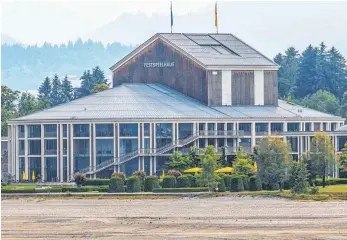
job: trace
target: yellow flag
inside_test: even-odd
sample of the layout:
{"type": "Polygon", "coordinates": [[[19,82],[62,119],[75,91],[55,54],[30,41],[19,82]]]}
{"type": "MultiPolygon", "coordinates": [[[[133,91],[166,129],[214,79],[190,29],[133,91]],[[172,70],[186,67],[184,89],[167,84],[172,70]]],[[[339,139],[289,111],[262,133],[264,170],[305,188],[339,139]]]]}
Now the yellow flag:
{"type": "Polygon", "coordinates": [[[32,178],[31,176],[33,182],[34,181],[36,180],[35,174],[34,170],[32,173],[32,178]]]}
{"type": "Polygon", "coordinates": [[[162,175],[161,176],[162,178],[165,177],[165,173],[163,168],[162,171],[162,175]]]}
{"type": "Polygon", "coordinates": [[[257,172],[257,163],[255,161],[253,167],[253,172],[257,172]]]}
{"type": "Polygon", "coordinates": [[[217,6],[217,2],[215,2],[215,26],[217,30],[217,34],[218,32],[218,21],[217,6]]]}

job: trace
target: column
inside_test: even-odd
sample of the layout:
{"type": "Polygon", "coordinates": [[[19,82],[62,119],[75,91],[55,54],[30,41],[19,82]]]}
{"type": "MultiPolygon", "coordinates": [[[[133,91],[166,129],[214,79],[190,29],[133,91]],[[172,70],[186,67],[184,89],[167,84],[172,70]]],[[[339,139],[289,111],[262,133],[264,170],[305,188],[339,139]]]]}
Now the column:
{"type": "MultiPolygon", "coordinates": [[[[26,172],[28,179],[30,175],[29,170],[28,152],[28,130],[27,125],[24,125],[24,136],[25,150],[24,154],[25,158],[25,169],[24,167],[25,172],[25,174],[26,172]]],[[[19,165],[19,160],[18,162],[18,167],[19,165]]]]}
{"type": "Polygon", "coordinates": [[[43,181],[47,180],[45,178],[45,166],[44,149],[44,126],[45,125],[41,124],[41,177],[42,181],[43,181]]]}
{"type": "Polygon", "coordinates": [[[145,171],[145,170],[144,163],[145,165],[144,160],[144,156],[141,156],[142,166],[142,170],[145,171]]]}
{"type": "MultiPolygon", "coordinates": [[[[218,135],[218,129],[217,131],[218,128],[217,127],[218,123],[216,122],[214,122],[214,135],[218,135]]],[[[214,146],[217,152],[218,145],[217,138],[218,137],[214,137],[214,146]]]]}
{"type": "Polygon", "coordinates": [[[92,150],[93,148],[93,139],[92,132],[93,132],[92,130],[93,128],[91,123],[89,123],[89,169],[91,169],[93,162],[93,156],[94,154],[92,150]]]}
{"type": "Polygon", "coordinates": [[[153,175],[153,167],[152,160],[152,156],[149,157],[150,165],[150,175],[153,175]]]}
{"type": "Polygon", "coordinates": [[[15,139],[14,144],[15,157],[14,160],[14,167],[15,171],[16,181],[19,181],[19,177],[21,173],[19,173],[19,165],[18,148],[19,143],[18,136],[18,126],[15,125],[13,128],[14,132],[13,134],[14,138],[12,139],[15,139]]]}
{"type": "Polygon", "coordinates": [[[59,150],[60,148],[59,149],[60,144],[59,131],[60,127],[59,126],[61,125],[57,124],[56,125],[56,138],[57,144],[56,148],[57,150],[56,159],[57,163],[56,161],[57,167],[56,166],[57,170],[57,181],[60,180],[60,171],[61,173],[60,167],[60,163],[61,163],[60,159],[61,155],[59,150]]]}
{"type": "MultiPolygon", "coordinates": [[[[96,124],[93,124],[92,138],[93,144],[93,154],[92,159],[93,157],[92,170],[93,168],[95,172],[96,169],[96,124]]],[[[96,178],[96,173],[94,173],[94,176],[92,177],[96,178]]]]}
{"type": "Polygon", "coordinates": [[[71,148],[70,154],[71,158],[70,159],[70,179],[74,177],[74,154],[73,149],[74,145],[73,136],[73,124],[69,124],[69,129],[70,129],[69,133],[70,143],[70,150],[71,148]]]}
{"type": "Polygon", "coordinates": [[[69,181],[70,169],[70,163],[72,158],[70,154],[71,143],[70,134],[69,136],[70,131],[69,126],[70,125],[66,124],[66,128],[67,132],[66,136],[67,144],[67,150],[66,155],[67,161],[66,165],[67,163],[67,170],[66,168],[67,174],[66,172],[67,176],[67,181],[69,181]]]}
{"type": "Polygon", "coordinates": [[[224,132],[225,136],[224,141],[224,146],[227,146],[227,135],[228,137],[227,130],[227,123],[224,123],[224,132]]]}
{"type": "Polygon", "coordinates": [[[258,70],[254,71],[254,105],[264,105],[264,71],[262,70],[258,70]]]}
{"type": "Polygon", "coordinates": [[[233,151],[237,152],[236,151],[238,146],[238,142],[240,138],[239,137],[237,125],[237,122],[234,122],[233,127],[233,132],[236,133],[236,138],[233,139],[233,151]]]}
{"type": "MultiPolygon", "coordinates": [[[[117,139],[118,141],[118,136],[117,125],[118,127],[117,123],[113,123],[113,131],[114,135],[113,133],[114,145],[114,162],[116,162],[118,157],[118,147],[119,145],[117,139]]],[[[117,165],[114,165],[114,172],[120,172],[118,171],[117,170],[117,165]]]]}
{"type": "Polygon", "coordinates": [[[256,131],[255,126],[255,122],[252,122],[251,125],[251,145],[252,149],[254,148],[255,144],[255,134],[256,136],[255,131],[256,131]]]}
{"type": "MultiPolygon", "coordinates": [[[[208,124],[206,121],[204,124],[204,128],[205,134],[203,135],[208,136],[208,124]]],[[[204,148],[206,148],[208,145],[208,138],[205,138],[205,144],[204,148]]]]}
{"type": "Polygon", "coordinates": [[[57,141],[59,141],[60,148],[58,148],[60,161],[60,182],[63,182],[64,166],[63,149],[63,124],[59,124],[59,135],[57,135],[58,137],[57,141]]]}

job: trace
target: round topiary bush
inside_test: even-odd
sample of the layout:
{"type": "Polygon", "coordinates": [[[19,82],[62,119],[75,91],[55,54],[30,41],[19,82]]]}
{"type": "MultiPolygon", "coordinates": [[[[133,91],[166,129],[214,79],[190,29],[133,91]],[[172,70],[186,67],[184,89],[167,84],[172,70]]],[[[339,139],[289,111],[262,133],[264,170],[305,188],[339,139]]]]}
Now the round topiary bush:
{"type": "Polygon", "coordinates": [[[118,177],[111,177],[111,179],[109,181],[109,192],[124,192],[124,182],[122,178],[118,177]]]}
{"type": "Polygon", "coordinates": [[[225,192],[226,190],[225,182],[223,177],[221,177],[218,182],[218,192],[225,192]]]}
{"type": "Polygon", "coordinates": [[[147,192],[152,192],[154,188],[158,188],[159,186],[159,180],[157,176],[147,176],[146,178],[145,176],[144,185],[144,191],[147,192]]]}
{"type": "Polygon", "coordinates": [[[249,177],[246,175],[241,175],[242,180],[243,184],[244,190],[249,190],[249,177]]]}
{"type": "Polygon", "coordinates": [[[231,185],[232,175],[225,175],[223,179],[224,179],[225,186],[227,191],[231,191],[231,185]]]}
{"type": "Polygon", "coordinates": [[[196,176],[194,175],[188,174],[183,176],[187,176],[187,177],[189,181],[190,187],[197,187],[196,178],[196,176]]]}
{"type": "Polygon", "coordinates": [[[162,188],[175,188],[177,185],[177,181],[175,176],[165,176],[163,179],[162,188]]]}
{"type": "Polygon", "coordinates": [[[185,188],[190,187],[190,184],[189,179],[187,175],[181,175],[183,176],[179,176],[177,179],[177,184],[179,188],[185,188]]]}
{"type": "Polygon", "coordinates": [[[114,172],[113,174],[112,172],[111,178],[114,177],[118,177],[122,179],[124,182],[125,178],[125,174],[122,172],[114,172]]]}
{"type": "Polygon", "coordinates": [[[235,192],[239,192],[244,190],[243,181],[242,182],[242,177],[238,175],[234,175],[233,177],[232,175],[231,182],[231,191],[235,192]]]}
{"type": "Polygon", "coordinates": [[[139,177],[135,176],[131,176],[127,178],[126,183],[127,188],[127,192],[140,192],[141,190],[141,181],[139,177]]]}
{"type": "Polygon", "coordinates": [[[252,191],[261,191],[262,189],[262,185],[259,177],[255,176],[251,176],[250,178],[249,185],[249,190],[252,191]]]}
{"type": "Polygon", "coordinates": [[[140,178],[140,180],[144,180],[144,179],[146,176],[146,172],[142,170],[138,170],[134,172],[133,175],[134,176],[136,176],[140,178]]]}
{"type": "Polygon", "coordinates": [[[75,182],[77,186],[81,186],[85,185],[86,181],[86,175],[82,173],[77,172],[74,177],[75,182]]]}

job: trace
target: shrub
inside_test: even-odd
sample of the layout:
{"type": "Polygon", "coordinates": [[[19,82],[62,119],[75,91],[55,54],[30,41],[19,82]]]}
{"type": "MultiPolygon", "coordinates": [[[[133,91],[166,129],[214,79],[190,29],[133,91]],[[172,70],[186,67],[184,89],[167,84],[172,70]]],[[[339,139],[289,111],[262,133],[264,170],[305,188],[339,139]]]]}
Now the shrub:
{"type": "Polygon", "coordinates": [[[77,172],[74,177],[75,181],[75,183],[78,185],[76,186],[80,186],[85,185],[86,181],[86,177],[85,174],[77,172]]]}
{"type": "Polygon", "coordinates": [[[273,183],[271,184],[265,185],[265,189],[268,190],[279,190],[280,188],[278,183],[273,183]]]}
{"type": "Polygon", "coordinates": [[[184,175],[182,176],[187,176],[187,179],[188,177],[190,187],[197,187],[196,178],[196,176],[195,175],[187,174],[188,175],[184,175]]]}
{"type": "Polygon", "coordinates": [[[284,186],[283,188],[286,190],[293,188],[292,187],[292,185],[290,181],[289,180],[285,180],[284,183],[283,187],[284,186]]]}
{"type": "Polygon", "coordinates": [[[147,192],[152,192],[154,188],[158,188],[159,186],[159,181],[157,176],[147,176],[146,178],[145,176],[144,185],[144,191],[147,192]]]}
{"type": "Polygon", "coordinates": [[[142,170],[138,170],[134,172],[133,175],[133,176],[137,176],[140,180],[144,180],[144,179],[146,176],[146,172],[142,170]]]}
{"type": "Polygon", "coordinates": [[[234,175],[233,177],[232,175],[231,182],[231,191],[235,192],[239,192],[244,190],[243,181],[242,182],[242,177],[238,175],[234,175]]]}
{"type": "Polygon", "coordinates": [[[124,182],[125,178],[125,174],[122,172],[114,172],[113,174],[112,172],[111,178],[114,177],[118,177],[122,179],[124,182]]]}
{"type": "Polygon", "coordinates": [[[313,186],[309,188],[308,191],[309,194],[318,194],[319,192],[319,187],[315,186],[313,186]]]}
{"type": "Polygon", "coordinates": [[[87,179],[85,185],[88,186],[94,186],[109,185],[109,181],[111,180],[107,179],[87,179]]]}
{"type": "Polygon", "coordinates": [[[176,178],[182,175],[180,171],[176,170],[169,170],[168,173],[169,176],[175,176],[176,178]]]}
{"type": "Polygon", "coordinates": [[[221,177],[218,182],[218,192],[225,192],[226,190],[225,181],[224,183],[224,179],[225,178],[221,177]]]}
{"type": "Polygon", "coordinates": [[[249,190],[252,191],[260,191],[262,190],[262,186],[260,178],[256,176],[251,176],[249,180],[249,190]]]}
{"type": "Polygon", "coordinates": [[[242,180],[243,184],[244,190],[249,190],[250,189],[249,186],[249,177],[245,175],[241,175],[242,180]]]}
{"type": "Polygon", "coordinates": [[[231,187],[232,175],[227,175],[223,177],[225,185],[227,191],[231,191],[231,187]]]}
{"type": "MultiPolygon", "coordinates": [[[[332,185],[347,184],[347,178],[328,178],[330,179],[326,179],[326,185],[332,185]]],[[[317,186],[322,186],[322,180],[321,178],[317,178],[314,183],[317,186]]]]}
{"type": "Polygon", "coordinates": [[[197,187],[195,188],[157,188],[153,189],[154,194],[155,193],[160,192],[208,192],[208,188],[206,187],[197,187]]]}
{"type": "Polygon", "coordinates": [[[122,178],[118,177],[112,177],[109,181],[109,187],[108,191],[111,192],[124,192],[124,182],[122,178]]]}
{"type": "Polygon", "coordinates": [[[188,176],[184,175],[182,175],[178,177],[177,180],[177,186],[180,188],[186,188],[190,187],[190,184],[188,176]]]}
{"type": "Polygon", "coordinates": [[[128,177],[126,182],[127,182],[126,186],[127,188],[127,192],[140,192],[141,190],[141,181],[139,177],[135,176],[132,176],[128,177]]]}
{"type": "Polygon", "coordinates": [[[177,185],[177,181],[175,176],[165,176],[163,179],[162,187],[165,188],[175,188],[177,185]]]}
{"type": "Polygon", "coordinates": [[[1,186],[6,186],[8,184],[6,182],[2,182],[1,180],[1,186]]]}

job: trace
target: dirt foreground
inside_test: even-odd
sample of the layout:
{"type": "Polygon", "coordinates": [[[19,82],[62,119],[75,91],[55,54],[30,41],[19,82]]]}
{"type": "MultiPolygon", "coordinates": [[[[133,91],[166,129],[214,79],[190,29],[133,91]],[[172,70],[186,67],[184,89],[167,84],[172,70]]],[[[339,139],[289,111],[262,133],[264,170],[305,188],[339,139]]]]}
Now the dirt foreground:
{"type": "Polygon", "coordinates": [[[2,239],[138,239],[273,239],[347,239],[347,202],[300,202],[277,198],[243,197],[228,196],[227,197],[195,198],[142,200],[84,199],[29,201],[23,198],[19,200],[14,199],[2,200],[1,224],[2,228],[2,239]]]}

